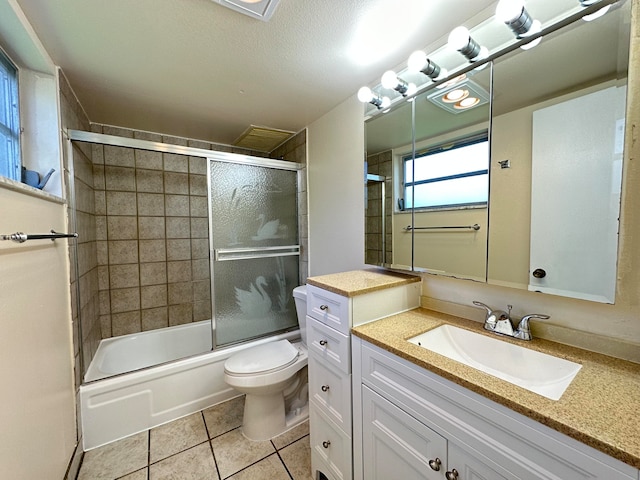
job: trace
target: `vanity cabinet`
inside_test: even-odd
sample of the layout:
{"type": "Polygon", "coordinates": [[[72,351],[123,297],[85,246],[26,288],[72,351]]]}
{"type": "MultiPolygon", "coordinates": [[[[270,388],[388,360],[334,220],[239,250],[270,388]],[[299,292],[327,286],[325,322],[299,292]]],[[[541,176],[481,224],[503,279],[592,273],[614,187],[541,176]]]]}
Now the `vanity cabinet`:
{"type": "Polygon", "coordinates": [[[351,327],[417,307],[419,300],[420,282],[413,282],[359,294],[355,292],[350,296],[338,294],[308,282],[307,289],[307,341],[308,351],[310,429],[312,475],[313,479],[351,480],[353,476],[352,396],[351,327]]]}
{"type": "Polygon", "coordinates": [[[355,479],[382,479],[386,478],[468,480],[532,479],[559,480],[625,480],[638,479],[638,470],[573,439],[487,399],[456,384],[354,336],[352,340],[354,408],[353,416],[354,436],[355,479]]]}

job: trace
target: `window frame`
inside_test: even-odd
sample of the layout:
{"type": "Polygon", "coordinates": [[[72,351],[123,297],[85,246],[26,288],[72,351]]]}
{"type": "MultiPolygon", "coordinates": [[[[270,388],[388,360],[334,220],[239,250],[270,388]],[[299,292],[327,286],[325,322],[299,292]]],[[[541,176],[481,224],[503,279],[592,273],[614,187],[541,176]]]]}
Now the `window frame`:
{"type": "Polygon", "coordinates": [[[7,147],[7,153],[8,161],[6,165],[2,165],[0,176],[6,178],[19,182],[23,181],[21,168],[22,162],[20,110],[20,84],[19,80],[20,70],[18,66],[0,46],[0,90],[0,95],[4,95],[9,108],[5,111],[0,113],[0,132],[7,138],[11,138],[13,141],[11,145],[7,147]],[[6,116],[7,123],[3,122],[6,116]],[[9,175],[13,172],[14,176],[9,175]],[[5,172],[9,174],[4,176],[5,172]]]}
{"type": "Polygon", "coordinates": [[[488,205],[489,187],[489,173],[490,161],[489,138],[488,130],[483,131],[455,139],[441,142],[421,149],[412,154],[405,155],[401,157],[402,163],[402,184],[403,192],[402,211],[425,211],[442,210],[484,208],[488,205]],[[486,169],[478,170],[457,174],[434,178],[408,182],[406,179],[406,163],[443,152],[471,146],[480,143],[487,143],[487,165],[486,169]],[[479,202],[469,202],[428,206],[418,206],[414,208],[413,205],[409,206],[406,200],[408,198],[407,191],[411,187],[468,177],[486,175],[487,179],[487,200],[479,202]]]}

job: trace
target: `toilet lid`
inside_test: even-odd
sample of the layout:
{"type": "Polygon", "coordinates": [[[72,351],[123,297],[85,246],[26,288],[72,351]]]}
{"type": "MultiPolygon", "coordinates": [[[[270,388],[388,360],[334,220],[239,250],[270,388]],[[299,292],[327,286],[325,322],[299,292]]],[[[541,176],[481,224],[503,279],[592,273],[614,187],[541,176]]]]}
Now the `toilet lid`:
{"type": "Polygon", "coordinates": [[[232,374],[243,375],[260,373],[285,367],[289,365],[295,361],[299,352],[288,340],[282,340],[271,342],[247,349],[231,356],[225,363],[225,370],[232,374]]]}

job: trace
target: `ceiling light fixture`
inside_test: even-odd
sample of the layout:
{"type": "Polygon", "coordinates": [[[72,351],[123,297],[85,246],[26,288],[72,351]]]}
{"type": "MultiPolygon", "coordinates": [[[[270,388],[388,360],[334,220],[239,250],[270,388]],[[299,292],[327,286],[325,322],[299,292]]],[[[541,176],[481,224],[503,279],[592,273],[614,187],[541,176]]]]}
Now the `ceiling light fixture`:
{"type": "Polygon", "coordinates": [[[450,49],[457,50],[471,62],[476,62],[485,58],[488,56],[488,51],[486,47],[480,45],[472,38],[468,29],[463,26],[458,26],[450,32],[448,39],[448,45],[450,49]]]}
{"type": "Polygon", "coordinates": [[[425,52],[421,51],[415,51],[410,56],[407,63],[408,71],[412,73],[416,73],[420,72],[429,77],[431,80],[436,81],[440,78],[445,78],[448,74],[447,70],[443,68],[428,58],[425,52]]]}
{"type": "Polygon", "coordinates": [[[274,12],[278,3],[281,0],[213,0],[213,1],[236,11],[242,13],[251,17],[266,21],[270,19],[274,12]]]}
{"type": "Polygon", "coordinates": [[[468,97],[454,104],[454,109],[461,110],[472,108],[479,104],[480,103],[480,99],[476,97],[468,97]]]}
{"type": "Polygon", "coordinates": [[[386,71],[381,78],[381,83],[384,88],[394,90],[401,94],[404,97],[414,95],[417,91],[417,86],[413,83],[409,83],[398,77],[396,73],[391,70],[386,71]]]}
{"type": "MultiPolygon", "coordinates": [[[[507,25],[518,39],[522,39],[532,35],[541,31],[541,22],[538,20],[534,20],[526,9],[524,0],[500,0],[496,8],[496,18],[507,25]]],[[[542,37],[540,37],[522,46],[522,48],[526,50],[534,47],[540,43],[542,37]]]]}
{"type": "Polygon", "coordinates": [[[461,101],[469,96],[469,90],[460,88],[449,91],[443,95],[442,100],[448,103],[456,103],[461,101]]]}
{"type": "Polygon", "coordinates": [[[363,103],[370,103],[375,106],[380,110],[385,109],[389,107],[391,103],[389,97],[377,95],[368,87],[364,86],[359,89],[357,96],[359,100],[363,103]]]}

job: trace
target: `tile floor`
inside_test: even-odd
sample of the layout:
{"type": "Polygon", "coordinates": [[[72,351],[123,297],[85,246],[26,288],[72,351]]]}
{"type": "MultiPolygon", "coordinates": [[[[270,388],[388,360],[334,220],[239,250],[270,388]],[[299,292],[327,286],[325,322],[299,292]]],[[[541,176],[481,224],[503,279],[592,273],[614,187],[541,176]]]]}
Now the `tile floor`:
{"type": "Polygon", "coordinates": [[[77,480],[254,480],[311,480],[309,430],[307,421],[271,441],[253,442],[245,439],[240,430],[244,401],[244,397],[239,397],[200,412],[90,451],[86,452],[78,475],[77,480]]]}

